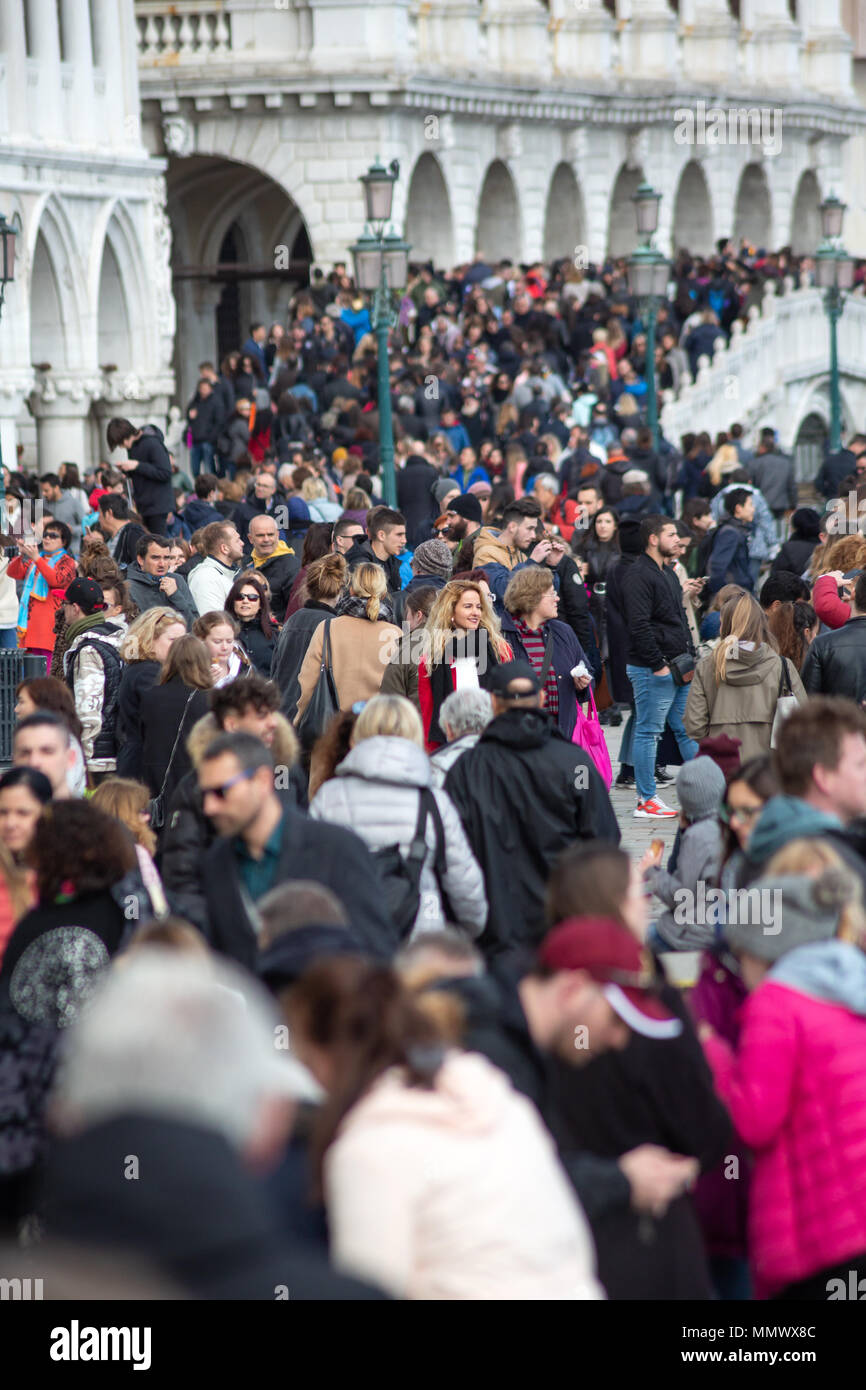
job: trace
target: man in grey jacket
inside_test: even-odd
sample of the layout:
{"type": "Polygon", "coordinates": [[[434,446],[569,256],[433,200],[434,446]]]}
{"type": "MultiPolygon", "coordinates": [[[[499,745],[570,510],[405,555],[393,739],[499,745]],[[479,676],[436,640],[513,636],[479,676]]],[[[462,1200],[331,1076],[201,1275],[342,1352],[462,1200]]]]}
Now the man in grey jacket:
{"type": "Polygon", "coordinates": [[[165,537],[145,533],[139,541],[136,550],[136,563],[128,565],[126,580],[130,596],[142,613],[153,607],[167,607],[175,609],[185,624],[190,627],[199,614],[186,580],[181,574],[169,574],[171,540],[165,537]]]}
{"type": "Polygon", "coordinates": [[[72,539],[70,549],[74,556],[78,554],[81,541],[84,512],[80,501],[72,492],[63,490],[58,474],[49,473],[44,475],[39,479],[43,503],[47,511],[54,520],[63,522],[69,527],[72,539]]]}
{"type": "Polygon", "coordinates": [[[748,466],[753,481],[764,497],[777,523],[782,519],[786,511],[791,511],[798,506],[798,493],[793,459],[777,450],[773,429],[764,429],[761,433],[761,440],[754,458],[748,466]]]}

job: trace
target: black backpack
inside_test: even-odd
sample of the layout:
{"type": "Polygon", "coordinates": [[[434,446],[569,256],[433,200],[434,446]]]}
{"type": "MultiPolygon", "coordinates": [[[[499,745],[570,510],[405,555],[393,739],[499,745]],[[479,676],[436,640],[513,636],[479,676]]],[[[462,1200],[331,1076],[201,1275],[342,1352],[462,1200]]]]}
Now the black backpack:
{"type": "Polygon", "coordinates": [[[401,942],[408,938],[416,920],[420,904],[420,882],[422,869],[428,852],[425,833],[428,816],[432,818],[436,833],[434,869],[440,889],[446,871],[445,856],[445,835],[440,813],[433,794],[429,788],[421,788],[419,792],[419,811],[412,841],[407,856],[403,856],[398,843],[372,851],[385,891],[385,902],[401,942]]]}

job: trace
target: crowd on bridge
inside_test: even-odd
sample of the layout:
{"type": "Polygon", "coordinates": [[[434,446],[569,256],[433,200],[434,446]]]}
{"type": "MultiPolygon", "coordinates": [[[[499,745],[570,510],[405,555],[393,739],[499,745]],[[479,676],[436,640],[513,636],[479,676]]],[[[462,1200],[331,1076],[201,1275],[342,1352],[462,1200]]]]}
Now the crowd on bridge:
{"type": "MultiPolygon", "coordinates": [[[[0,1273],[34,1246],[46,1271],[70,1248],[99,1297],[127,1278],[147,1297],[226,1299],[830,1299],[866,1273],[866,535],[866,435],[857,434],[804,480],[770,428],[657,439],[647,421],[646,334],[621,265],[494,266],[480,260],[447,274],[419,267],[390,340],[397,499],[380,469],[375,353],[368,310],[341,266],[293,297],[285,325],[258,325],[222,363],[202,363],[194,399],[162,429],[113,418],[104,442],[116,461],[72,460],[54,475],[5,468],[0,644],[36,658],[17,690],[12,762],[0,787],[0,1273]],[[658,832],[640,858],[620,846],[625,820],[658,832]]],[[[763,289],[794,266],[790,255],[722,243],[712,258],[681,257],[660,322],[657,379],[676,388],[763,289]]]]}

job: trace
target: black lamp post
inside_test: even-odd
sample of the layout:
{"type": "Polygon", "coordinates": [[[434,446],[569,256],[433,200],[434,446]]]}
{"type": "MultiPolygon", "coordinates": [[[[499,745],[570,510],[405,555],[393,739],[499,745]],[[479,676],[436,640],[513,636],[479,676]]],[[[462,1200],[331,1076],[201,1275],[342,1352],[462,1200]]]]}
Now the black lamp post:
{"type": "Polygon", "coordinates": [[[374,294],[373,327],[377,340],[377,366],[380,464],[382,471],[384,496],[387,506],[396,507],[396,487],[388,346],[389,332],[395,320],[392,292],[403,290],[407,282],[410,245],[392,231],[385,235],[385,226],[391,216],[394,185],[399,175],[399,163],[394,159],[387,170],[378,160],[360,179],[364,188],[366,225],[363,233],[351,248],[357,289],[374,294]]]}
{"type": "Polygon", "coordinates": [[[823,241],[815,256],[816,265],[815,276],[818,287],[824,290],[824,306],[830,323],[830,388],[831,418],[829,452],[836,453],[841,447],[841,405],[837,334],[837,323],[844,309],[844,292],[852,288],[854,277],[854,261],[847,253],[841,241],[842,225],[846,206],[832,194],[820,204],[822,223],[823,241]]]}
{"type": "Polygon", "coordinates": [[[652,244],[652,238],[657,228],[661,195],[644,181],[632,198],[635,208],[637,230],[641,243],[630,258],[627,265],[629,289],[639,302],[641,318],[646,322],[647,338],[646,376],[647,388],[647,424],[652,434],[654,448],[658,448],[658,413],[655,359],[657,312],[659,301],[666,293],[671,264],[652,244]]]}

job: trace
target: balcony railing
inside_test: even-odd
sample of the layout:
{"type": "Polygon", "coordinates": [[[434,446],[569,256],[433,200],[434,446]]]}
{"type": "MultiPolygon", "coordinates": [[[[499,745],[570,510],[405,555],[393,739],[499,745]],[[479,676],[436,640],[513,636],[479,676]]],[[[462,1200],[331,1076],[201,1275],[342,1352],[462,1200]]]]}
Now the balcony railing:
{"type": "Polygon", "coordinates": [[[162,0],[137,0],[135,10],[138,33],[139,62],[143,65],[172,67],[183,64],[200,64],[211,59],[229,58],[231,52],[231,18],[219,0],[181,0],[177,3],[166,3],[162,0]]]}

